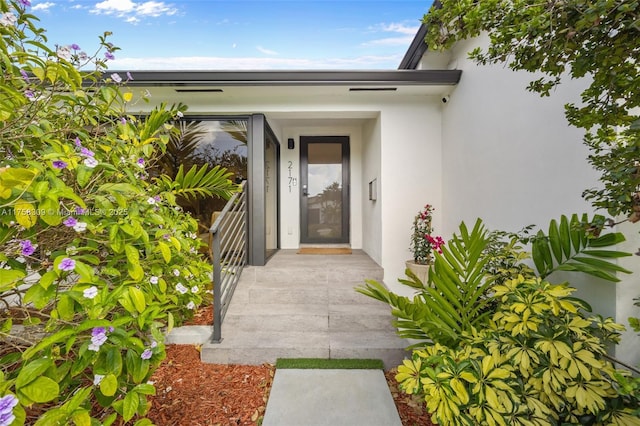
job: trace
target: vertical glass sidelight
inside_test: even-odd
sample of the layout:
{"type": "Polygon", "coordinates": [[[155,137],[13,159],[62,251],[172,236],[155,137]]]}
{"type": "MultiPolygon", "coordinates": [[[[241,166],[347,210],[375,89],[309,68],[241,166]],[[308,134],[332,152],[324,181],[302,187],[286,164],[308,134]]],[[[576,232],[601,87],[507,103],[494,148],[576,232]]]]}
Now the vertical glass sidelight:
{"type": "Polygon", "coordinates": [[[278,214],[278,190],[279,182],[278,175],[279,153],[279,146],[275,137],[268,127],[265,130],[265,160],[264,164],[265,176],[264,186],[265,196],[265,249],[267,258],[274,254],[279,247],[278,214]]]}
{"type": "Polygon", "coordinates": [[[301,157],[302,187],[301,208],[302,212],[301,223],[301,243],[349,243],[349,187],[349,156],[348,137],[301,137],[301,157]]]}

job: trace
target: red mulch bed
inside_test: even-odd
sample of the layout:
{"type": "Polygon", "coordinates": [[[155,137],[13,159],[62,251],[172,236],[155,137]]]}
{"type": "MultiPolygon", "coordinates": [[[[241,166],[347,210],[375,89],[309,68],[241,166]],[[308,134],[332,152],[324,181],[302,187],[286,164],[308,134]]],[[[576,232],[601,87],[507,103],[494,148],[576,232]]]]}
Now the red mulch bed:
{"type": "MultiPolygon", "coordinates": [[[[199,348],[193,345],[168,345],[167,350],[167,357],[153,375],[151,379],[155,384],[158,393],[151,400],[152,405],[148,416],[157,426],[239,426],[260,424],[264,414],[275,370],[274,366],[267,364],[259,366],[206,364],[201,362],[199,348]]],[[[399,390],[395,375],[397,370],[393,369],[384,373],[393,398],[396,404],[403,426],[432,426],[421,399],[416,396],[406,394],[399,390]]],[[[195,312],[194,318],[188,321],[186,325],[208,325],[213,323],[211,306],[206,306],[195,312]]]]}

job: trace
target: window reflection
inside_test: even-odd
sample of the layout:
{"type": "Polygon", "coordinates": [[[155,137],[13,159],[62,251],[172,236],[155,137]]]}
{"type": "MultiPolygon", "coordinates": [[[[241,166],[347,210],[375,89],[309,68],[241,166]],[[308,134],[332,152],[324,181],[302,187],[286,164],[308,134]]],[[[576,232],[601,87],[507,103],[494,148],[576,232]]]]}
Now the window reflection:
{"type": "MultiPolygon", "coordinates": [[[[194,165],[200,166],[207,164],[211,167],[218,165],[224,167],[233,174],[232,178],[239,182],[246,179],[247,173],[247,130],[248,120],[244,119],[230,120],[188,120],[184,119],[174,123],[178,131],[170,137],[165,155],[158,161],[156,167],[158,174],[164,174],[175,177],[181,164],[186,172],[194,165]]],[[[177,202],[198,220],[201,234],[207,233],[211,225],[212,215],[215,211],[221,211],[226,203],[226,200],[215,198],[193,200],[180,197],[177,202]]]]}

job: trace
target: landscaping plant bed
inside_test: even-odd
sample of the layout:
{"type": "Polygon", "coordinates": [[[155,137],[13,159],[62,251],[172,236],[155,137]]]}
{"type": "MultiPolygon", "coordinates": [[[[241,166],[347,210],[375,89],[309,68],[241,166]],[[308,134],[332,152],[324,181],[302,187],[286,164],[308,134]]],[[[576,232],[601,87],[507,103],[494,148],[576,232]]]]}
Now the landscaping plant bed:
{"type": "MultiPolygon", "coordinates": [[[[199,347],[192,345],[168,345],[166,358],[151,378],[156,387],[157,394],[150,398],[151,406],[148,417],[158,426],[199,426],[260,425],[264,414],[276,367],[268,364],[256,366],[207,364],[200,361],[199,347]]],[[[405,394],[398,389],[394,370],[385,372],[395,403],[404,426],[428,426],[432,425],[419,398],[405,394]]]]}
{"type": "MultiPolygon", "coordinates": [[[[157,389],[156,396],[150,398],[152,404],[148,417],[158,426],[180,425],[189,426],[221,426],[260,425],[265,412],[269,394],[275,372],[275,366],[267,364],[257,366],[249,365],[230,365],[208,364],[201,362],[199,347],[195,345],[168,345],[166,358],[151,378],[157,389]]],[[[392,369],[384,373],[403,425],[404,426],[432,426],[422,400],[416,396],[406,394],[400,390],[395,379],[396,369],[392,369]]],[[[212,307],[208,305],[198,309],[185,325],[212,325],[212,307]]]]}

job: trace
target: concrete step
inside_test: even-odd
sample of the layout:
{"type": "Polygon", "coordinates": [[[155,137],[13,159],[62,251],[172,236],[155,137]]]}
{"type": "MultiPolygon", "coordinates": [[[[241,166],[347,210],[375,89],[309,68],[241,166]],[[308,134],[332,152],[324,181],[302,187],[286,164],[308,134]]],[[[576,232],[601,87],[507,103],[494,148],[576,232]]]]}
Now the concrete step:
{"type": "MultiPolygon", "coordinates": [[[[383,270],[360,250],[351,255],[298,255],[293,251],[281,250],[263,267],[246,267],[242,273],[222,327],[222,343],[213,344],[204,336],[211,334],[211,329],[183,330],[186,334],[202,343],[201,357],[204,362],[252,364],[274,363],[279,358],[309,357],[314,358],[377,358],[383,360],[387,369],[396,366],[409,354],[404,349],[409,343],[397,337],[389,307],[383,303],[356,292],[354,287],[363,284],[365,279],[382,280],[383,270]]],[[[173,341],[186,343],[187,337],[181,338],[175,332],[167,338],[173,341]]]]}
{"type": "Polygon", "coordinates": [[[334,358],[381,359],[387,369],[399,365],[408,354],[405,350],[407,342],[387,332],[376,331],[362,332],[335,332],[307,331],[303,332],[295,331],[260,333],[235,331],[225,335],[223,324],[223,340],[220,344],[204,343],[201,349],[201,358],[203,362],[212,363],[234,363],[254,365],[260,365],[264,363],[275,363],[278,358],[334,358]]]}

